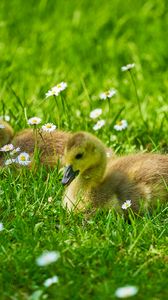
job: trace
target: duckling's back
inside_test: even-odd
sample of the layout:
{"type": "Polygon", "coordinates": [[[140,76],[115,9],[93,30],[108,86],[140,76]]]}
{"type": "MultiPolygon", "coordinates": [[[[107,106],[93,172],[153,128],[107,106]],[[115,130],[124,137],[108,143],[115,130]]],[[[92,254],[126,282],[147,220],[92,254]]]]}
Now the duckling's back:
{"type": "Polygon", "coordinates": [[[40,153],[40,162],[47,166],[54,166],[57,162],[59,157],[63,156],[65,145],[66,143],[71,134],[68,132],[61,131],[57,130],[51,133],[43,132],[41,134],[39,133],[38,132],[36,137],[32,129],[26,129],[17,134],[14,138],[12,142],[16,147],[20,147],[21,151],[23,151],[27,152],[31,155],[33,155],[35,146],[35,143],[37,143],[37,147],[40,153]]]}
{"type": "Polygon", "coordinates": [[[121,208],[122,203],[126,200],[132,200],[132,207],[135,211],[139,210],[141,204],[141,200],[144,200],[143,203],[145,207],[151,207],[155,204],[157,200],[165,201],[168,200],[168,192],[167,188],[168,182],[168,155],[148,154],[137,154],[123,157],[112,160],[108,163],[107,170],[103,180],[97,188],[92,190],[92,198],[97,205],[108,206],[112,205],[117,207],[115,208],[121,208]]]}

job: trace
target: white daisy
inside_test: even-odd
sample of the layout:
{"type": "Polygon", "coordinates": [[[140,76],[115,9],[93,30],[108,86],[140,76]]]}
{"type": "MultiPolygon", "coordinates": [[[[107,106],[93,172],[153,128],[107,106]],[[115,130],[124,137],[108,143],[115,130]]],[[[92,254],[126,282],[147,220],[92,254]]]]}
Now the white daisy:
{"type": "Polygon", "coordinates": [[[133,63],[131,64],[127,64],[129,65],[123,66],[121,67],[121,71],[124,71],[122,72],[127,71],[128,71],[135,67],[135,64],[133,63]]]}
{"type": "Polygon", "coordinates": [[[49,198],[48,196],[48,201],[49,203],[53,202],[53,198],[50,196],[49,198]]]}
{"type": "Polygon", "coordinates": [[[127,210],[130,206],[131,208],[132,203],[131,200],[127,200],[123,203],[122,208],[122,209],[127,210]]]}
{"type": "Polygon", "coordinates": [[[31,163],[29,154],[25,152],[23,152],[19,154],[15,161],[21,165],[26,166],[30,164],[31,163]]]}
{"type": "Polygon", "coordinates": [[[0,151],[4,152],[8,152],[13,150],[14,148],[15,147],[11,144],[8,144],[4,145],[1,149],[0,147],[0,151]]]}
{"type": "Polygon", "coordinates": [[[51,96],[58,96],[60,92],[59,90],[54,87],[55,88],[53,88],[50,90],[45,94],[46,98],[50,97],[51,96]]]}
{"type": "Polygon", "coordinates": [[[117,122],[115,126],[114,127],[115,130],[120,131],[121,131],[127,128],[128,126],[128,124],[126,120],[122,120],[118,122],[117,122]]]}
{"type": "Polygon", "coordinates": [[[0,231],[3,231],[4,229],[3,223],[1,221],[0,223],[0,231]]]}
{"type": "Polygon", "coordinates": [[[62,91],[66,89],[67,87],[67,83],[66,82],[62,82],[58,84],[57,83],[56,88],[61,91],[62,91]]]}
{"type": "Polygon", "coordinates": [[[14,159],[7,159],[4,164],[7,166],[12,164],[16,162],[16,160],[14,159]]]}
{"type": "Polygon", "coordinates": [[[103,120],[99,120],[93,127],[93,130],[97,131],[98,130],[102,128],[105,124],[105,120],[101,119],[103,120]]]}
{"type": "Polygon", "coordinates": [[[115,291],[115,296],[119,298],[126,298],[136,295],[138,291],[138,288],[135,286],[127,286],[119,288],[115,291]]]}
{"type": "Polygon", "coordinates": [[[6,127],[2,124],[0,124],[0,129],[4,129],[6,127]]]}
{"type": "Polygon", "coordinates": [[[112,151],[111,150],[107,150],[106,153],[106,157],[108,158],[112,157],[112,151]]]}
{"type": "Polygon", "coordinates": [[[60,83],[55,86],[50,89],[52,90],[50,90],[45,94],[47,99],[49,97],[52,96],[58,96],[60,93],[61,92],[67,88],[67,84],[66,82],[62,82],[60,83]]]}
{"type": "Polygon", "coordinates": [[[58,275],[57,277],[56,275],[52,277],[45,280],[43,285],[46,287],[50,287],[52,284],[57,283],[58,283],[59,279],[58,280],[58,275]]]}
{"type": "Polygon", "coordinates": [[[19,152],[20,152],[20,148],[18,147],[16,148],[10,152],[11,157],[12,156],[19,152]]]}
{"type": "Polygon", "coordinates": [[[4,120],[8,122],[10,121],[10,116],[6,115],[2,116],[0,116],[0,120],[4,120]]]}
{"type": "Polygon", "coordinates": [[[29,119],[28,120],[28,124],[31,125],[37,125],[41,123],[41,118],[37,117],[33,117],[29,119]]]}
{"type": "Polygon", "coordinates": [[[110,99],[111,98],[115,95],[116,95],[116,90],[115,89],[111,89],[107,91],[100,94],[100,99],[105,100],[108,98],[110,99]]]}
{"type": "Polygon", "coordinates": [[[42,130],[46,132],[52,132],[56,129],[56,125],[55,125],[52,123],[48,123],[42,126],[42,130]]]}
{"type": "Polygon", "coordinates": [[[94,109],[94,110],[90,112],[90,118],[94,119],[99,117],[102,113],[102,109],[100,108],[96,108],[98,109],[94,109]]]}
{"type": "Polygon", "coordinates": [[[58,260],[60,256],[60,253],[56,251],[47,251],[45,252],[40,256],[36,259],[36,262],[38,266],[45,266],[50,264],[58,260]]]}

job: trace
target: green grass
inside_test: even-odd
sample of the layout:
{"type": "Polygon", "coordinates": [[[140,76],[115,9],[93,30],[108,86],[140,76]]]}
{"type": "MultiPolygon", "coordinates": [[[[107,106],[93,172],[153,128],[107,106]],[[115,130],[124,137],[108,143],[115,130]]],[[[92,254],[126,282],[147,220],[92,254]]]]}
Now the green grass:
{"type": "MultiPolygon", "coordinates": [[[[9,114],[15,131],[28,127],[26,117],[38,116],[42,118],[44,123],[51,121],[57,124],[60,115],[60,128],[71,131],[86,130],[93,133],[93,122],[88,116],[92,109],[99,107],[103,109],[102,118],[106,119],[106,126],[94,133],[119,154],[128,153],[142,150],[167,152],[168,111],[167,100],[168,81],[167,56],[168,42],[167,37],[168,13],[167,0],[113,1],[89,0],[56,1],[52,0],[30,1],[13,0],[7,1],[3,0],[0,3],[0,29],[1,33],[0,50],[0,115],[9,114]],[[61,100],[58,96],[58,108],[53,98],[45,100],[45,94],[49,88],[62,81],[66,81],[69,85],[63,96],[69,108],[67,117],[61,105],[61,100]],[[138,108],[136,95],[129,72],[121,72],[121,66],[134,62],[136,66],[132,71],[136,84],[144,121],[143,121],[138,108]],[[112,87],[118,91],[116,96],[111,99],[109,112],[108,102],[99,100],[99,93],[112,87]],[[117,132],[113,129],[115,121],[126,118],[129,125],[127,131],[117,132]]],[[[8,169],[0,171],[0,222],[3,222],[5,228],[0,234],[0,300],[75,299],[93,299],[98,300],[115,299],[114,295],[116,288],[129,284],[139,286],[139,291],[135,299],[145,299],[159,300],[168,298],[167,284],[168,264],[168,226],[167,211],[165,207],[160,207],[153,215],[134,220],[129,224],[120,216],[116,216],[113,211],[105,212],[100,211],[86,220],[84,215],[68,215],[61,207],[63,188],[60,183],[62,174],[56,169],[48,172],[40,166],[35,174],[25,169],[18,172],[8,169]],[[42,268],[36,265],[35,260],[45,250],[60,250],[60,259],[53,264],[42,268]],[[43,281],[54,275],[59,276],[59,283],[48,288],[44,288],[43,281]],[[53,197],[53,202],[48,202],[48,197],[53,197]]]]}

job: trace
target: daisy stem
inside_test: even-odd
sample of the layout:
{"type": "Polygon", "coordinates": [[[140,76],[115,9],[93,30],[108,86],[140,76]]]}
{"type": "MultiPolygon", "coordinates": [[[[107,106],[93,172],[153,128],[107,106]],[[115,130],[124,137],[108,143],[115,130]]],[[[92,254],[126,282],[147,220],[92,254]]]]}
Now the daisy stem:
{"type": "Polygon", "coordinates": [[[66,116],[68,121],[68,124],[71,128],[71,122],[70,117],[68,112],[70,112],[70,109],[66,101],[65,100],[65,99],[62,94],[60,94],[61,98],[61,99],[63,110],[66,116]]]}
{"type": "Polygon", "coordinates": [[[61,94],[60,92],[61,101],[63,110],[66,115],[66,109],[64,99],[62,95],[61,94]]]}
{"type": "Polygon", "coordinates": [[[18,178],[20,179],[20,184],[21,182],[22,189],[24,189],[25,181],[26,174],[25,173],[25,166],[21,166],[21,168],[19,168],[19,174],[18,178]]]}
{"type": "Polygon", "coordinates": [[[53,95],[53,96],[55,100],[58,112],[58,116],[57,120],[58,124],[58,128],[60,128],[60,114],[58,102],[55,95],[53,95]]]}
{"type": "Polygon", "coordinates": [[[109,113],[110,115],[110,109],[111,111],[110,106],[110,100],[111,99],[107,98],[108,102],[109,113]]]}
{"type": "Polygon", "coordinates": [[[130,219],[132,225],[134,225],[135,221],[135,215],[132,209],[130,207],[128,210],[129,215],[129,219],[130,219]]]}
{"type": "Polygon", "coordinates": [[[36,130],[38,130],[36,125],[35,124],[33,129],[34,137],[35,144],[34,149],[34,158],[35,162],[38,162],[39,161],[38,148],[38,131],[36,130]]]}
{"type": "Polygon", "coordinates": [[[131,77],[131,80],[134,87],[137,101],[139,112],[142,120],[145,126],[148,127],[148,126],[145,120],[144,121],[144,117],[143,115],[141,106],[140,99],[138,95],[138,93],[135,79],[132,73],[131,69],[130,68],[129,73],[131,77]]]}
{"type": "Polygon", "coordinates": [[[49,151],[48,146],[47,148],[47,143],[46,143],[41,131],[39,129],[39,134],[44,144],[45,148],[45,150],[48,156],[50,154],[49,151]]]}
{"type": "Polygon", "coordinates": [[[37,128],[35,124],[33,130],[34,131],[35,143],[35,151],[37,148],[37,128]]]}

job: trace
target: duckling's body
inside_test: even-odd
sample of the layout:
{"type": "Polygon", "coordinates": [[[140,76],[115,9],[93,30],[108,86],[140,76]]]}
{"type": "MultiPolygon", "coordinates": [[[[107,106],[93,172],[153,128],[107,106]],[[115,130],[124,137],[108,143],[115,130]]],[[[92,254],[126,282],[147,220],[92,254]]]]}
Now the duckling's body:
{"type": "Polygon", "coordinates": [[[131,200],[132,204],[132,209],[137,212],[139,211],[140,207],[150,208],[156,204],[157,200],[164,201],[168,201],[168,192],[166,186],[168,183],[168,156],[156,154],[138,154],[126,156],[118,158],[114,157],[107,161],[105,150],[105,147],[99,139],[87,133],[81,132],[72,136],[69,140],[65,149],[64,161],[67,167],[63,180],[64,184],[68,183],[68,177],[71,168],[73,170],[73,174],[79,173],[66,189],[62,204],[70,210],[78,211],[87,209],[89,206],[98,207],[105,207],[114,208],[117,212],[122,212],[121,205],[127,200],[131,200]]]}
{"type": "Polygon", "coordinates": [[[16,135],[12,141],[12,143],[15,147],[19,147],[20,148],[22,152],[26,152],[30,154],[30,156],[33,156],[35,148],[36,146],[39,153],[40,161],[43,165],[47,166],[52,167],[56,165],[58,161],[62,156],[64,152],[65,145],[70,137],[71,133],[63,131],[57,130],[51,133],[45,132],[40,132],[42,133],[37,132],[37,134],[31,129],[25,129],[16,135]]]}

